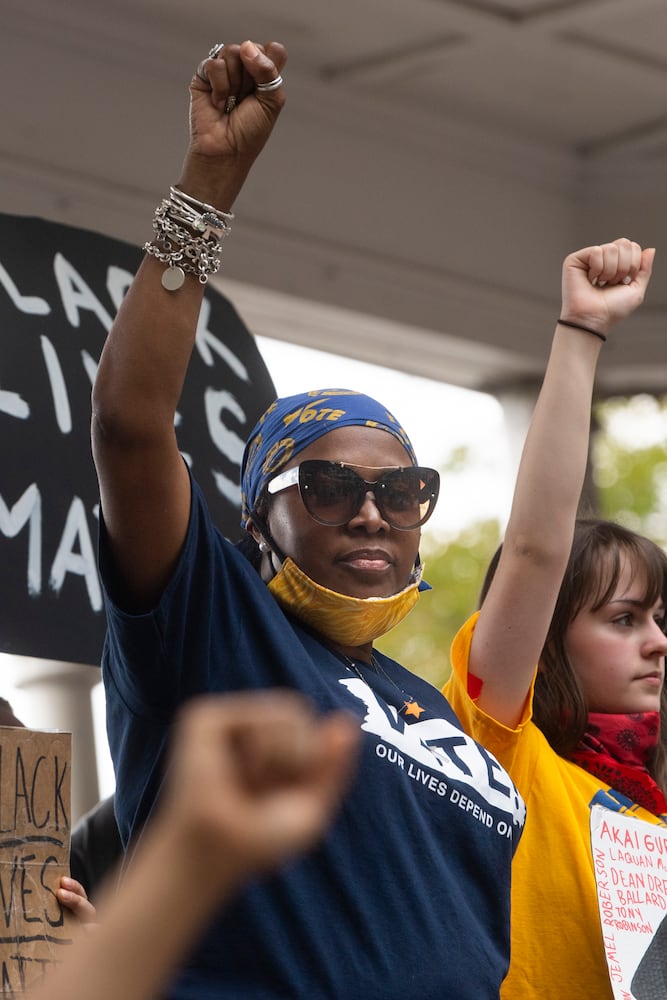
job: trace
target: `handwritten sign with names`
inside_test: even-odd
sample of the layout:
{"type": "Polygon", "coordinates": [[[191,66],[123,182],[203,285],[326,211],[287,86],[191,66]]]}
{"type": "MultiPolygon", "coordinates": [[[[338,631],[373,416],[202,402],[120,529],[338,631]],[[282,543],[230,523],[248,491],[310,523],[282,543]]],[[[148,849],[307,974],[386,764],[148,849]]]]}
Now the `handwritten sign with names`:
{"type": "Polygon", "coordinates": [[[591,812],[591,840],[604,945],[614,997],[618,1000],[663,1000],[667,993],[667,925],[664,921],[667,916],[667,827],[593,805],[591,812]]]}
{"type": "MultiPolygon", "coordinates": [[[[96,562],[99,492],[90,449],[91,389],[104,340],[143,255],[141,249],[101,235],[34,218],[0,215],[0,564],[0,651],[41,658],[99,664],[104,633],[102,597],[96,562]]],[[[229,301],[208,287],[199,318],[197,340],[176,420],[177,441],[203,490],[222,533],[233,539],[240,537],[240,461],[245,438],[274,396],[274,388],[255,342],[229,301]]]]}
{"type": "Polygon", "coordinates": [[[73,917],[61,907],[56,894],[62,875],[69,875],[71,734],[0,727],[0,996],[14,997],[27,993],[39,983],[53,965],[61,961],[72,939],[73,917]]]}

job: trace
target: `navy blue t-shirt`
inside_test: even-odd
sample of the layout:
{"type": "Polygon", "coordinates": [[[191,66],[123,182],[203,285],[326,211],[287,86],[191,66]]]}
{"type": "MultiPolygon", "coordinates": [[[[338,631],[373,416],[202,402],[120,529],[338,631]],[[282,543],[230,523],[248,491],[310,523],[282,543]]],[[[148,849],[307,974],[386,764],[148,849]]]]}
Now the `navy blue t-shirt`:
{"type": "Polygon", "coordinates": [[[167,735],[176,708],[195,693],[274,687],[298,688],[321,710],[344,709],[357,715],[364,736],[358,773],[334,823],[317,848],[268,877],[252,882],[215,922],[169,992],[169,1000],[262,1000],[331,998],[369,1000],[496,1000],[509,962],[510,867],[526,813],[518,792],[495,758],[464,734],[448,702],[434,687],[377,651],[380,670],[364,667],[362,680],[320,638],[283,613],[254,569],[212,524],[202,494],[193,482],[192,510],[186,543],[174,574],[156,610],[139,616],[122,612],[122,593],[117,593],[102,527],[99,558],[107,590],[108,633],[103,658],[109,740],[116,771],[116,811],[123,842],[128,843],[149,816],[161,784],[167,735]],[[405,714],[404,701],[418,703],[413,714],[405,714]]]}

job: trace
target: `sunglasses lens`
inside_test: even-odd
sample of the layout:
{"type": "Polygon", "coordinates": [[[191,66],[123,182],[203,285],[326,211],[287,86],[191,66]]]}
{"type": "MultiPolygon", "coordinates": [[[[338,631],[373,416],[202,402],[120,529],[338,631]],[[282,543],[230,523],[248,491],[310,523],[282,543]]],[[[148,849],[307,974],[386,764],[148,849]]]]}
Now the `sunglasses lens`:
{"type": "Polygon", "coordinates": [[[435,470],[418,467],[410,467],[386,473],[376,484],[377,501],[386,519],[393,527],[406,530],[420,526],[427,520],[434,507],[438,495],[439,477],[435,470]]]}
{"type": "Polygon", "coordinates": [[[299,480],[300,490],[304,505],[311,516],[322,524],[333,525],[341,525],[350,520],[358,512],[365,493],[364,481],[353,471],[340,465],[324,461],[314,460],[301,463],[299,471],[299,480]]]}

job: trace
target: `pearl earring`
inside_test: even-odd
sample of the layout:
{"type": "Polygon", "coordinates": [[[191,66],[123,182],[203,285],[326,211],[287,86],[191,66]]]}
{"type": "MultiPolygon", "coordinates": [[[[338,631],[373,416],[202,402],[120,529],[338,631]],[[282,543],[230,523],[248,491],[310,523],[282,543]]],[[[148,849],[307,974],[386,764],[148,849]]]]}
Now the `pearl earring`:
{"type": "Polygon", "coordinates": [[[267,543],[265,541],[261,541],[259,544],[259,550],[263,553],[267,552],[269,551],[269,547],[267,543]]]}

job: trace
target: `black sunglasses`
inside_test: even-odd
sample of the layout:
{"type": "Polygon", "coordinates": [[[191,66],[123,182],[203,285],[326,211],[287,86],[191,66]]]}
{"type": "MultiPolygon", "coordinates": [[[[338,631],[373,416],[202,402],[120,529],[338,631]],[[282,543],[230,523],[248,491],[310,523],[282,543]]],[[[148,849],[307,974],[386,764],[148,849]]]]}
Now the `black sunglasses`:
{"type": "Polygon", "coordinates": [[[373,494],[376,506],[384,520],[394,529],[409,530],[423,525],[433,512],[439,493],[440,477],[436,469],[414,466],[392,469],[383,473],[377,480],[369,482],[348,466],[342,463],[314,459],[305,461],[275,477],[267,485],[268,494],[274,494],[295,485],[299,488],[300,497],[309,515],[318,523],[329,526],[339,526],[345,524],[358,514],[369,491],[373,494]]]}

